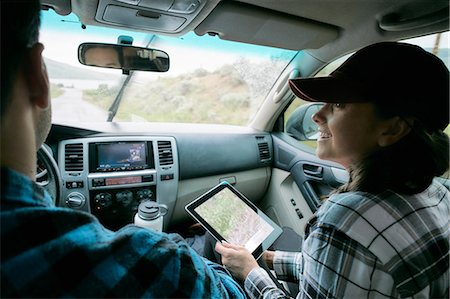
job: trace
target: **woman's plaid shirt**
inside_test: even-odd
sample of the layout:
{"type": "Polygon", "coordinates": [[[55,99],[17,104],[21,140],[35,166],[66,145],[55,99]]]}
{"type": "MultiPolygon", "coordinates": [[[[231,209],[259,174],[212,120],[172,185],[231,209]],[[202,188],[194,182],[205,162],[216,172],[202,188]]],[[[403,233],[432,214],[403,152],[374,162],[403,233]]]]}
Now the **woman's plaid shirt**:
{"type": "MultiPolygon", "coordinates": [[[[428,189],[421,193],[411,196],[406,196],[389,191],[376,195],[360,192],[345,193],[333,195],[321,206],[316,214],[307,225],[302,252],[296,253],[277,252],[274,261],[274,270],[281,280],[299,281],[299,298],[448,298],[449,280],[449,230],[450,198],[448,190],[438,182],[434,182],[428,189]]],[[[282,298],[288,296],[275,286],[266,273],[261,268],[251,271],[245,282],[246,292],[253,298],[282,298]]]]}

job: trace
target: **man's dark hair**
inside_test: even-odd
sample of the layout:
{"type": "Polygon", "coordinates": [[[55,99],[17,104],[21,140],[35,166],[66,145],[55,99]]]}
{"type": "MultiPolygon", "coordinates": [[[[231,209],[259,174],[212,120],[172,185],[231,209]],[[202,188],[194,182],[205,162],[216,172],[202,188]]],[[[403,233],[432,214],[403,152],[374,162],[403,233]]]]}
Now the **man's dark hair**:
{"type": "Polygon", "coordinates": [[[38,41],[40,21],[40,0],[7,0],[1,2],[1,65],[1,108],[0,112],[2,117],[9,104],[11,95],[11,89],[18,70],[20,66],[24,61],[27,48],[31,47],[38,41]]]}

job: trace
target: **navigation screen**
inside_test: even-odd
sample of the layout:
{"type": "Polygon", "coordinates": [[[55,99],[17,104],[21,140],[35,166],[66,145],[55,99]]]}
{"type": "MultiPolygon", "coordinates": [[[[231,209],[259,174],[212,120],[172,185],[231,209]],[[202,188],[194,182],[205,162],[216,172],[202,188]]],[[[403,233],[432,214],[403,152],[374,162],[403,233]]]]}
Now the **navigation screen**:
{"type": "Polygon", "coordinates": [[[274,228],[256,213],[252,208],[247,205],[229,189],[225,188],[197,207],[193,210],[198,214],[229,243],[243,245],[248,251],[252,252],[270,235],[274,228]]]}
{"type": "Polygon", "coordinates": [[[128,143],[113,143],[97,144],[98,162],[97,170],[102,171],[113,171],[143,169],[147,168],[146,146],[146,142],[130,142],[128,143]]]}

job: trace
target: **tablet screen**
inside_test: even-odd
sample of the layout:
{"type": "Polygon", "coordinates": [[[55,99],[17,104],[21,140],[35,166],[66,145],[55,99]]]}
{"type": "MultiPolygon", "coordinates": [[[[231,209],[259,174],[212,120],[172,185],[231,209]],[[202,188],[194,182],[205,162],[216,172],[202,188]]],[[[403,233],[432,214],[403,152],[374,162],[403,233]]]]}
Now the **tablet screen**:
{"type": "Polygon", "coordinates": [[[260,253],[273,243],[281,232],[280,228],[233,187],[227,183],[222,183],[200,197],[186,207],[186,210],[192,214],[208,231],[220,241],[224,240],[230,243],[244,246],[250,252],[255,253],[257,250],[260,253]]]}

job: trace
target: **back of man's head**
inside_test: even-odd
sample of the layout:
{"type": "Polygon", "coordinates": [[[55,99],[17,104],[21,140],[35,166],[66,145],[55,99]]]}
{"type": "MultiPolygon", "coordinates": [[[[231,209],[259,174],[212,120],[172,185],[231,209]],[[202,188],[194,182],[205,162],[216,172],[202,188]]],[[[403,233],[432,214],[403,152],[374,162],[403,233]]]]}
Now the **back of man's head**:
{"type": "Polygon", "coordinates": [[[2,119],[11,99],[11,90],[17,74],[17,71],[22,63],[26,63],[25,58],[26,49],[32,46],[38,41],[40,20],[40,0],[7,0],[1,2],[1,94],[1,112],[2,119]]]}

